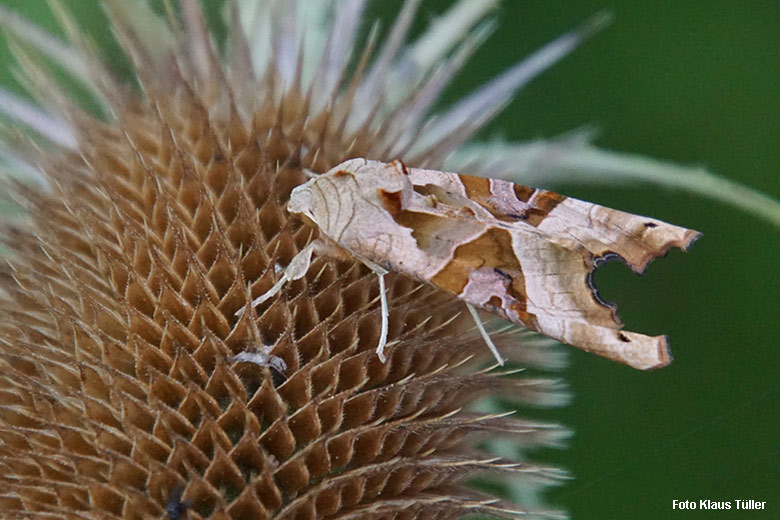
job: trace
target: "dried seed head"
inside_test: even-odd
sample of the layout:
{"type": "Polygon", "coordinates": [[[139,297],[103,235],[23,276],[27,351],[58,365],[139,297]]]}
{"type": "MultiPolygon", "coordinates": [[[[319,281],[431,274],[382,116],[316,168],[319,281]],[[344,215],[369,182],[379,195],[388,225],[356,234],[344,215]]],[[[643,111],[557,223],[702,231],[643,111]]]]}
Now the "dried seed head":
{"type": "MultiPolygon", "coordinates": [[[[284,24],[290,14],[279,6],[269,14],[283,27],[268,40],[278,44],[264,63],[244,27],[246,12],[230,12],[229,60],[219,60],[196,2],[181,1],[181,26],[167,26],[139,3],[106,2],[113,26],[135,67],[144,95],[127,90],[86,50],[76,31],[64,52],[89,75],[83,78],[107,111],[99,120],[76,108],[33,59],[22,62],[33,89],[58,113],[33,130],[49,144],[13,138],[14,157],[42,168],[45,187],[16,186],[17,199],[27,208],[28,221],[5,227],[0,334],[0,507],[9,517],[148,518],[450,518],[476,512],[510,516],[522,510],[466,486],[466,479],[489,471],[549,479],[556,471],[497,458],[477,448],[478,441],[501,435],[531,446],[554,443],[562,433],[557,427],[469,409],[481,396],[504,395],[532,405],[561,402],[555,382],[479,369],[490,357],[479,337],[467,331],[462,305],[426,286],[392,274],[387,277],[390,312],[388,363],[381,363],[373,353],[380,331],[376,277],[356,262],[317,258],[306,276],[254,310],[234,315],[271,287],[282,269],[318,232],[284,210],[291,190],[305,179],[304,169],[322,171],[352,156],[391,159],[404,154],[419,133],[419,117],[440,87],[441,72],[422,73],[419,89],[389,100],[399,49],[392,39],[369,68],[366,53],[353,77],[341,78],[351,49],[340,45],[358,24],[346,7],[333,9],[332,29],[309,84],[303,67],[310,52],[284,24]]],[[[409,159],[434,164],[477,128],[459,123],[409,159]]],[[[497,344],[516,343],[508,354],[520,363],[545,366],[556,360],[548,344],[517,347],[517,332],[496,335],[497,344]]],[[[31,122],[37,108],[19,111],[21,122],[31,122]]],[[[37,29],[27,27],[19,37],[31,39],[37,29]]],[[[408,23],[402,15],[396,29],[402,35],[408,23]]]]}

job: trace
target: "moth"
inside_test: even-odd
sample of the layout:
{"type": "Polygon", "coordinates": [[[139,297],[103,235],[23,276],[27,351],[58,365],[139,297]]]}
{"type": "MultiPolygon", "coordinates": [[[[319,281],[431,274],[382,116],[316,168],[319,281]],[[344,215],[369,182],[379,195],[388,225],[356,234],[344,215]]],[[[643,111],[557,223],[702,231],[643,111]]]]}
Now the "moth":
{"type": "Polygon", "coordinates": [[[322,234],[294,257],[273,287],[251,303],[256,306],[274,296],[287,282],[305,276],[314,254],[357,259],[372,270],[379,278],[382,325],[377,353],[383,362],[387,336],[388,308],[383,276],[390,271],[398,272],[452,294],[463,301],[498,362],[504,363],[479,319],[478,308],[562,342],[642,370],[662,367],[671,361],[666,337],[623,331],[614,305],[601,300],[591,278],[597,266],[610,259],[621,259],[636,272],[641,274],[652,259],[666,254],[672,246],[685,250],[700,236],[699,232],[511,182],[425,169],[407,168],[400,160],[388,163],[363,159],[349,159],[292,190],[287,210],[315,224],[322,234]]]}

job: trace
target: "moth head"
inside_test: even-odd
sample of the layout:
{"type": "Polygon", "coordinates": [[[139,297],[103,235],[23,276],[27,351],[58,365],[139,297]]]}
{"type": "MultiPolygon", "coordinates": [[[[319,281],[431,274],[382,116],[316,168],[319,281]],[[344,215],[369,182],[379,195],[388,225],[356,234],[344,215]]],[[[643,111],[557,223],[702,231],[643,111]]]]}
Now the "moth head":
{"type": "Polygon", "coordinates": [[[316,222],[312,213],[312,194],[310,184],[314,181],[310,181],[298,186],[292,190],[287,206],[288,211],[294,214],[303,215],[316,222]]]}

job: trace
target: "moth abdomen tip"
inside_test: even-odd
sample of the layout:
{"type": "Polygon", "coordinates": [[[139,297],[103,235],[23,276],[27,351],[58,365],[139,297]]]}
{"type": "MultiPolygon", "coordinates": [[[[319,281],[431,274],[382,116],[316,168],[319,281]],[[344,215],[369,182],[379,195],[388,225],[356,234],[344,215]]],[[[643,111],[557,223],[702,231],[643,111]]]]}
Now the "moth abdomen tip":
{"type": "Polygon", "coordinates": [[[681,247],[682,250],[686,252],[689,250],[692,245],[702,237],[703,233],[693,230],[688,230],[686,240],[681,247]]]}
{"type": "Polygon", "coordinates": [[[668,336],[661,336],[658,347],[658,357],[660,362],[657,366],[652,368],[661,368],[670,364],[674,359],[669,345],[668,336]]]}
{"type": "Polygon", "coordinates": [[[673,360],[673,356],[669,344],[668,337],[664,335],[656,337],[657,341],[656,349],[657,347],[655,362],[651,365],[642,368],[642,370],[654,370],[668,366],[673,360]]]}

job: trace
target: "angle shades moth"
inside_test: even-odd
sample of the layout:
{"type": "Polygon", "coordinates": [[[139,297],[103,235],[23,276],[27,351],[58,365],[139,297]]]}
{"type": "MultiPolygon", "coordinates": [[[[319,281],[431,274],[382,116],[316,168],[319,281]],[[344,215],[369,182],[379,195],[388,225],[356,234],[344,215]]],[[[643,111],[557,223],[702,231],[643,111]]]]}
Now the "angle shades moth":
{"type": "Polygon", "coordinates": [[[322,236],[300,251],[283,272],[278,282],[251,304],[256,306],[276,294],[286,282],[305,276],[313,254],[356,258],[374,271],[379,278],[382,313],[382,330],[377,352],[384,362],[383,349],[386,342],[388,315],[383,276],[389,271],[399,272],[450,293],[465,302],[485,340],[499,362],[504,362],[483,327],[475,308],[479,308],[554,339],[642,370],[663,367],[671,361],[666,337],[623,331],[615,306],[600,299],[592,281],[592,272],[604,261],[619,257],[636,272],[641,274],[652,259],[666,254],[672,246],[685,250],[701,235],[696,231],[506,181],[424,169],[408,168],[399,160],[389,163],[353,158],[293,189],[287,209],[317,225],[322,236]]]}

